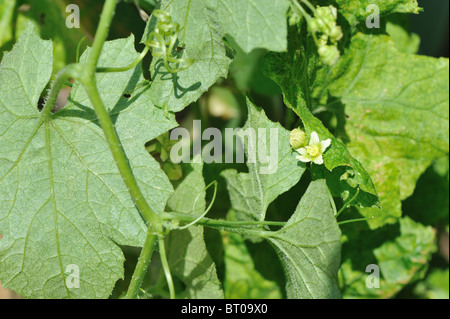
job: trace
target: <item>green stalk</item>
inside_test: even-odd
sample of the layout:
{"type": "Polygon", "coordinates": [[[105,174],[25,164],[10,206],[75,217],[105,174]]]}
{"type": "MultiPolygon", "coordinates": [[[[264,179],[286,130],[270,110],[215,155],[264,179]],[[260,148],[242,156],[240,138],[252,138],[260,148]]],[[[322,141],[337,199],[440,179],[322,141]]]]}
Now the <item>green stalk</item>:
{"type": "Polygon", "coordinates": [[[374,216],[366,218],[351,219],[353,220],[342,221],[337,223],[338,225],[342,225],[356,222],[360,222],[367,221],[375,218],[374,217],[374,216]]]}
{"type": "Polygon", "coordinates": [[[42,118],[46,120],[49,118],[53,109],[59,93],[64,85],[68,82],[69,79],[74,78],[79,78],[81,73],[81,69],[79,65],[75,64],[70,64],[63,68],[57,75],[55,81],[52,86],[49,95],[41,113],[42,118]]]}
{"type": "Polygon", "coordinates": [[[355,194],[351,199],[347,201],[337,213],[335,216],[336,219],[340,216],[345,209],[358,197],[360,190],[360,188],[357,188],[357,190],[355,194]]]}
{"type": "MultiPolygon", "coordinates": [[[[262,221],[232,221],[204,218],[200,219],[202,220],[198,220],[196,224],[199,225],[216,229],[246,236],[261,237],[266,237],[273,233],[256,227],[265,226],[275,226],[282,227],[286,224],[284,222],[262,221]]],[[[191,223],[192,221],[196,220],[196,216],[191,215],[182,213],[171,212],[161,215],[167,220],[176,220],[187,223],[191,223]]]]}
{"type": "Polygon", "coordinates": [[[165,249],[165,243],[163,234],[158,236],[159,249],[161,260],[161,262],[169,290],[170,295],[170,299],[174,299],[176,298],[174,286],[172,277],[165,249]]]}
{"type": "Polygon", "coordinates": [[[156,241],[158,237],[149,229],[145,242],[140,255],[138,259],[138,262],[134,271],[126,296],[127,299],[136,299],[143,280],[147,271],[154,249],[156,241]]]}
{"type": "MultiPolygon", "coordinates": [[[[254,226],[254,227],[261,226],[278,226],[283,227],[285,224],[285,222],[268,221],[234,221],[214,219],[207,218],[203,218],[198,220],[198,224],[202,225],[221,226],[227,227],[254,226]]],[[[196,220],[196,216],[193,216],[189,214],[173,212],[168,213],[163,213],[162,217],[168,220],[178,220],[184,222],[190,223],[196,220]]]]}
{"type": "Polygon", "coordinates": [[[112,153],[114,159],[121,175],[137,208],[154,231],[162,233],[162,226],[158,216],[152,210],[145,199],[139,187],[135,177],[130,167],[125,153],[112,121],[102,100],[96,84],[95,73],[103,45],[107,38],[112,20],[118,0],[106,0],[90,54],[89,54],[82,78],[80,80],[84,87],[97,115],[100,124],[112,153]]]}
{"type": "Polygon", "coordinates": [[[162,227],[160,219],[153,211],[148,204],[141,191],[138,185],[135,177],[132,171],[112,121],[99,94],[94,78],[83,79],[83,84],[90,100],[93,106],[111,151],[114,159],[121,175],[136,206],[144,218],[155,232],[162,233],[162,227]]]}
{"type": "Polygon", "coordinates": [[[103,46],[103,45],[106,40],[109,33],[110,25],[115,12],[115,10],[118,0],[106,0],[104,5],[98,27],[96,32],[95,37],[90,54],[87,60],[84,77],[90,77],[94,76],[97,65],[103,46]]]}
{"type": "Polygon", "coordinates": [[[150,47],[146,46],[137,59],[129,65],[124,67],[105,67],[97,68],[96,71],[98,73],[105,73],[124,72],[134,68],[136,66],[142,61],[149,51],[150,47]]]}
{"type": "Polygon", "coordinates": [[[90,54],[84,67],[83,74],[79,80],[85,89],[94,109],[116,164],[122,177],[133,200],[135,205],[148,224],[147,237],[140,255],[138,264],[133,275],[127,295],[130,298],[135,298],[144,277],[153,252],[153,247],[158,235],[162,234],[163,228],[161,221],[158,216],[151,208],[144,197],[140,189],[130,166],[124,150],[116,131],[113,123],[99,93],[96,82],[95,74],[103,46],[107,38],[118,0],[106,0],[103,9],[101,17],[90,54]]]}
{"type": "MultiPolygon", "coordinates": [[[[311,23],[309,22],[313,19],[312,18],[306,11],[297,1],[298,0],[292,0],[292,2],[298,9],[305,18],[307,21],[307,23],[311,23]]],[[[316,35],[313,31],[312,34],[314,41],[318,47],[318,40],[316,35]]]]}

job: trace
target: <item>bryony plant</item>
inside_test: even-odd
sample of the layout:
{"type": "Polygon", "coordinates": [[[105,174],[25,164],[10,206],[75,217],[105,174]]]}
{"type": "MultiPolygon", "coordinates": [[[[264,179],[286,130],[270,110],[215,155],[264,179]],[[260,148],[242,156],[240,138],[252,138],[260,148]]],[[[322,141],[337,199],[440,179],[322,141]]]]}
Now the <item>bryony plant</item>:
{"type": "MultiPolygon", "coordinates": [[[[63,1],[0,1],[0,52],[3,56],[0,67],[0,282],[26,298],[104,298],[113,297],[188,298],[283,298],[394,297],[404,286],[423,279],[436,246],[436,231],[449,216],[441,203],[448,199],[448,59],[416,56],[405,25],[394,27],[393,13],[402,16],[420,11],[416,0],[377,1],[383,30],[366,29],[367,1],[337,0],[333,2],[298,0],[151,0],[131,1],[148,20],[140,42],[143,51],[136,52],[134,36],[107,41],[114,27],[113,19],[119,0],[105,0],[93,42],[82,54],[81,30],[67,31],[55,26],[65,25],[60,10],[63,1]],[[173,165],[168,154],[173,142],[166,137],[184,119],[197,117],[215,122],[208,110],[214,108],[236,129],[243,114],[247,115],[244,128],[265,129],[252,140],[236,133],[248,156],[256,157],[244,165],[204,164],[200,157],[186,164],[173,165]],[[445,185],[432,192],[436,207],[428,208],[437,218],[425,221],[414,200],[431,190],[421,184],[422,178],[434,185],[445,185]],[[380,288],[372,291],[366,284],[366,266],[375,264],[381,269],[380,288]],[[267,155],[263,146],[274,143],[278,168],[269,174],[261,174],[267,155]],[[67,104],[60,110],[54,107],[61,90],[71,89],[67,104]],[[141,248],[136,264],[130,256],[129,246],[141,248]],[[256,105],[257,96],[273,103],[264,109],[256,105]],[[53,30],[55,41],[41,39],[49,29],[53,30]],[[276,97],[282,93],[285,109],[276,97]],[[278,131],[276,141],[267,132],[278,131]],[[42,22],[42,8],[49,12],[42,22]]],[[[434,295],[424,291],[446,272],[435,272],[421,287],[421,294],[434,295]]]]}

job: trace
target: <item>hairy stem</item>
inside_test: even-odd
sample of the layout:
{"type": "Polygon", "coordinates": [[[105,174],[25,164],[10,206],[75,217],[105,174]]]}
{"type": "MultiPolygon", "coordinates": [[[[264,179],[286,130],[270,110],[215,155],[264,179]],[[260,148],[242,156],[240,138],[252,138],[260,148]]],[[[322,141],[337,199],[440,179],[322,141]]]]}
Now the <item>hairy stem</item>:
{"type": "Polygon", "coordinates": [[[159,233],[162,232],[162,226],[159,218],[150,207],[143,195],[139,187],[136,179],[132,171],[127,158],[112,121],[100,96],[94,78],[87,78],[89,79],[84,79],[83,84],[90,100],[93,106],[113,156],[120,173],[137,208],[147,222],[154,231],[159,233]]]}
{"type": "Polygon", "coordinates": [[[127,299],[136,299],[137,296],[148,267],[154,250],[155,244],[158,238],[153,232],[149,230],[147,234],[146,240],[143,247],[140,255],[129,286],[126,296],[127,299]]]}
{"type": "Polygon", "coordinates": [[[59,93],[64,85],[68,82],[69,79],[74,78],[79,78],[80,74],[81,74],[81,70],[78,64],[70,64],[63,68],[57,75],[55,81],[52,86],[49,95],[41,113],[43,118],[48,119],[53,109],[59,93]]]}
{"type": "MultiPolygon", "coordinates": [[[[256,227],[267,226],[273,226],[282,227],[286,224],[284,222],[266,221],[232,221],[213,219],[205,218],[196,221],[197,225],[208,227],[238,234],[259,237],[266,237],[269,233],[262,229],[256,227]]],[[[196,216],[191,215],[182,213],[170,212],[162,215],[163,218],[167,220],[178,220],[182,222],[189,223],[196,220],[196,216]]]]}
{"type": "Polygon", "coordinates": [[[105,42],[109,32],[110,26],[118,0],[106,0],[101,17],[92,48],[90,52],[82,78],[80,80],[84,87],[93,106],[117,166],[122,177],[136,206],[142,215],[149,224],[153,231],[160,233],[162,232],[162,226],[158,216],[152,210],[145,199],[139,187],[136,179],[132,171],[125,153],[112,121],[102,100],[96,84],[95,73],[104,42],[105,42]]]}
{"type": "Polygon", "coordinates": [[[147,237],[139,259],[139,261],[132,278],[130,288],[127,297],[135,297],[144,277],[153,252],[153,245],[157,238],[158,234],[162,234],[163,230],[162,224],[157,214],[153,211],[144,197],[140,189],[136,179],[130,166],[124,150],[108,112],[102,100],[97,87],[95,74],[103,46],[107,38],[112,20],[118,0],[106,0],[103,9],[101,17],[90,54],[84,67],[83,74],[79,80],[85,89],[94,109],[112,154],[123,180],[126,185],[135,205],[148,224],[147,237]]]}
{"type": "Polygon", "coordinates": [[[86,64],[85,75],[87,77],[92,77],[95,73],[97,65],[103,46],[103,45],[106,40],[109,33],[110,25],[115,12],[115,10],[118,0],[106,0],[104,5],[98,27],[95,36],[91,51],[86,64]]]}

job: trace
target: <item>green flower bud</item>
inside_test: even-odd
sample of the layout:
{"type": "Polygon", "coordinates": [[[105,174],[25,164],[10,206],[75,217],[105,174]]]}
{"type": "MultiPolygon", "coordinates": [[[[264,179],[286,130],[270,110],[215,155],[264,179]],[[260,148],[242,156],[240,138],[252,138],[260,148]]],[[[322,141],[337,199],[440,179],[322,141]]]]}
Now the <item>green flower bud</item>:
{"type": "Polygon", "coordinates": [[[341,40],[343,36],[342,28],[339,26],[335,26],[329,33],[330,40],[334,43],[335,43],[341,40]]]}
{"type": "Polygon", "coordinates": [[[332,6],[327,6],[329,7],[317,7],[315,14],[316,19],[320,24],[322,28],[322,30],[324,30],[329,27],[336,25],[337,14],[337,10],[336,8],[332,6]]]}
{"type": "Polygon", "coordinates": [[[330,11],[333,16],[334,20],[336,21],[338,17],[338,13],[337,8],[332,5],[331,5],[328,7],[330,11]]]}
{"type": "Polygon", "coordinates": [[[314,33],[320,32],[321,30],[317,19],[311,19],[308,23],[308,27],[311,32],[314,33]]]}
{"type": "Polygon", "coordinates": [[[293,9],[295,10],[291,10],[289,17],[289,26],[293,26],[298,24],[300,22],[301,18],[301,17],[297,10],[293,9]]]}
{"type": "Polygon", "coordinates": [[[318,39],[318,43],[317,44],[319,48],[327,45],[328,43],[329,38],[328,37],[326,34],[324,34],[318,39]]]}
{"type": "Polygon", "coordinates": [[[340,53],[337,47],[335,46],[329,45],[325,45],[327,46],[321,46],[318,50],[318,52],[321,58],[322,62],[330,66],[332,66],[336,64],[340,57],[340,53]]]}
{"type": "Polygon", "coordinates": [[[343,36],[342,28],[336,24],[337,16],[337,9],[331,5],[327,7],[317,7],[314,18],[309,21],[309,28],[311,32],[317,33],[321,33],[328,38],[330,38],[331,42],[335,43],[341,40],[343,36]]]}
{"type": "Polygon", "coordinates": [[[307,134],[302,130],[298,128],[296,128],[290,132],[290,144],[294,149],[298,149],[308,145],[308,141],[307,134]]]}

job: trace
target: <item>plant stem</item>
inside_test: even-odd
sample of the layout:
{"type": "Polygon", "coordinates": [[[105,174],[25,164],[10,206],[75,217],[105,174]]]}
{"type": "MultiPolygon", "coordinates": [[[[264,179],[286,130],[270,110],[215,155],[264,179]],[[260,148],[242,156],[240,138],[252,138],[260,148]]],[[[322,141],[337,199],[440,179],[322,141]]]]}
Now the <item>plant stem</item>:
{"type": "Polygon", "coordinates": [[[339,210],[335,216],[336,219],[340,216],[345,209],[358,197],[360,190],[359,186],[354,196],[344,204],[340,210],[339,210]]]}
{"type": "Polygon", "coordinates": [[[129,65],[124,67],[105,67],[97,68],[96,71],[98,73],[106,73],[123,72],[127,71],[133,68],[137,65],[142,61],[149,51],[150,46],[146,46],[137,59],[129,65]]]}
{"type": "MultiPolygon", "coordinates": [[[[255,227],[262,226],[277,226],[282,227],[286,224],[283,222],[261,221],[234,221],[220,220],[205,218],[200,219],[202,220],[198,220],[196,224],[203,226],[221,230],[238,234],[246,236],[261,237],[266,237],[271,234],[271,232],[255,227]],[[247,229],[245,226],[252,227],[247,229]]],[[[197,219],[196,217],[191,215],[182,213],[171,212],[162,215],[162,217],[168,220],[177,220],[189,223],[197,219]]]]}
{"type": "MultiPolygon", "coordinates": [[[[300,12],[305,18],[307,22],[307,23],[311,23],[312,18],[306,11],[297,1],[298,0],[292,0],[292,3],[297,7],[300,12]]],[[[318,47],[318,40],[315,33],[313,32],[312,31],[312,35],[315,42],[318,47]]]]}
{"type": "Polygon", "coordinates": [[[85,75],[87,77],[92,77],[95,73],[97,65],[103,46],[103,45],[106,40],[109,33],[111,22],[115,12],[115,10],[118,0],[106,0],[104,5],[98,27],[96,32],[94,41],[86,64],[85,75]]]}
{"type": "Polygon", "coordinates": [[[95,73],[97,65],[102,49],[104,43],[108,35],[110,26],[115,10],[116,5],[118,0],[106,0],[101,17],[92,48],[88,57],[83,76],[80,80],[84,87],[93,106],[117,166],[122,177],[136,206],[151,228],[158,233],[162,233],[162,226],[158,216],[152,210],[143,196],[138,184],[129,164],[125,153],[112,121],[102,100],[96,84],[95,73]]]}
{"type": "Polygon", "coordinates": [[[152,256],[156,241],[158,237],[149,229],[147,233],[147,236],[135,269],[127,292],[126,299],[136,299],[143,280],[147,271],[148,266],[150,262],[152,256]]]}
{"type": "Polygon", "coordinates": [[[60,71],[57,75],[55,81],[52,86],[49,95],[41,113],[43,119],[49,119],[50,116],[53,109],[59,93],[62,88],[67,82],[71,78],[79,78],[81,73],[80,65],[75,64],[69,64],[60,71]]]}
{"type": "MultiPolygon", "coordinates": [[[[281,227],[285,225],[285,222],[265,221],[232,221],[215,219],[203,218],[198,220],[198,224],[204,225],[217,226],[223,226],[227,227],[240,226],[279,226],[281,227]]],[[[170,212],[171,213],[166,213],[161,216],[169,220],[179,220],[185,222],[191,222],[196,220],[196,216],[189,215],[184,213],[170,212]]]]}
{"type": "Polygon", "coordinates": [[[337,223],[338,225],[342,225],[351,223],[358,222],[367,221],[371,219],[374,219],[373,215],[372,217],[365,218],[351,219],[353,220],[342,221],[337,223]]]}
{"type": "Polygon", "coordinates": [[[144,277],[153,252],[153,246],[159,233],[160,236],[164,230],[160,219],[151,208],[144,197],[139,187],[136,179],[130,166],[124,150],[116,131],[113,123],[99,93],[96,82],[95,73],[104,43],[107,38],[112,20],[118,0],[106,0],[103,9],[101,17],[95,37],[92,48],[85,64],[82,76],[79,80],[85,89],[97,116],[116,164],[136,207],[148,224],[147,236],[139,258],[139,261],[132,278],[127,297],[131,298],[135,298],[144,277]]]}
{"type": "Polygon", "coordinates": [[[174,286],[172,277],[169,264],[168,262],[166,253],[165,249],[165,245],[164,236],[159,234],[158,238],[159,246],[159,250],[161,259],[161,263],[164,271],[165,276],[169,290],[170,295],[170,299],[174,299],[176,298],[174,286]]]}
{"type": "Polygon", "coordinates": [[[139,187],[136,179],[132,171],[112,121],[102,101],[94,80],[94,78],[83,79],[83,84],[90,100],[93,106],[113,156],[120,173],[137,208],[144,218],[155,232],[162,233],[162,226],[159,218],[150,207],[143,195],[139,187]]]}

